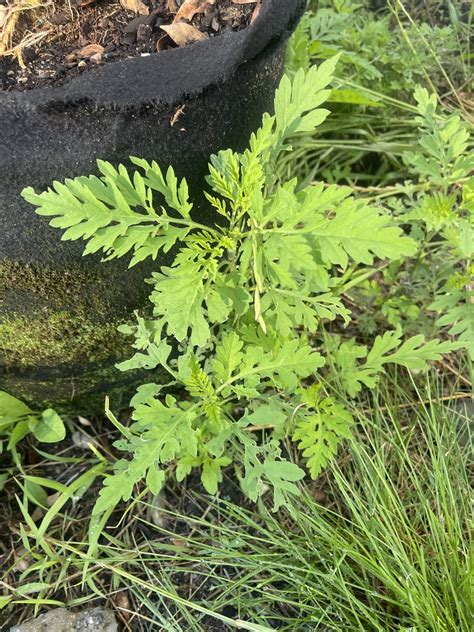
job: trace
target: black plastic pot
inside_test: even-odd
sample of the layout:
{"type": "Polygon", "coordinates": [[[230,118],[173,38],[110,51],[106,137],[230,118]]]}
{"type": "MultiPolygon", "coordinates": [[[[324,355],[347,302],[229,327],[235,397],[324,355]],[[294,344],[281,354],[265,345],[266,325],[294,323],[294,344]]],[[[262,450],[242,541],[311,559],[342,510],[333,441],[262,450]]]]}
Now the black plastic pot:
{"type": "MultiPolygon", "coordinates": [[[[281,75],[284,43],[304,9],[305,0],[266,0],[255,23],[243,31],[230,33],[188,47],[106,65],[75,78],[60,87],[0,93],[0,388],[33,403],[63,405],[73,402],[75,411],[88,411],[102,405],[104,392],[118,399],[119,392],[126,393],[137,376],[115,370],[114,363],[128,354],[129,341],[116,331],[116,325],[127,320],[145,304],[149,288],[142,282],[150,269],[145,265],[127,271],[127,261],[101,263],[99,258],[81,256],[82,244],[60,241],[60,234],[49,227],[19,195],[26,185],[41,191],[53,181],[96,172],[96,158],[125,164],[130,154],[158,161],[163,168],[172,163],[179,176],[185,176],[196,196],[207,169],[208,156],[224,147],[242,148],[252,130],[258,127],[263,112],[271,109],[274,91],[281,75]],[[170,123],[178,109],[183,109],[175,126],[170,123]]],[[[201,221],[210,220],[203,205],[198,208],[201,221]]]]}

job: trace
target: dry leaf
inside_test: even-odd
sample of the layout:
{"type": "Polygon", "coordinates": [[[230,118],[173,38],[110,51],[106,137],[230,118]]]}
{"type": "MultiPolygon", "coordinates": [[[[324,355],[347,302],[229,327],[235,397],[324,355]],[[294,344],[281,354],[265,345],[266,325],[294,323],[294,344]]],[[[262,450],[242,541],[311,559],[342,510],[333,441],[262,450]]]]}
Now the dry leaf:
{"type": "Polygon", "coordinates": [[[161,52],[172,48],[176,48],[176,45],[172,39],[166,34],[165,34],[157,40],[156,44],[156,48],[157,52],[161,52]]]}
{"type": "Polygon", "coordinates": [[[209,5],[214,4],[214,0],[186,0],[179,9],[174,19],[174,23],[181,19],[191,20],[196,13],[205,13],[205,12],[209,5]]]}
{"type": "Polygon", "coordinates": [[[161,26],[161,29],[165,31],[167,34],[178,46],[183,47],[195,42],[208,39],[207,35],[191,25],[183,22],[184,23],[176,23],[171,25],[161,26]]]}
{"type": "Polygon", "coordinates": [[[50,507],[56,502],[61,495],[61,492],[55,492],[55,493],[48,496],[47,499],[47,506],[50,507]]]}
{"type": "Polygon", "coordinates": [[[170,543],[177,547],[184,548],[188,548],[188,544],[185,540],[174,538],[170,538],[170,543]]]}
{"type": "Polygon", "coordinates": [[[162,493],[158,494],[153,496],[147,508],[146,513],[146,519],[154,524],[160,528],[167,528],[168,520],[166,512],[166,502],[162,493]]]}
{"type": "Polygon", "coordinates": [[[104,47],[99,44],[90,44],[82,48],[78,53],[79,57],[86,58],[90,58],[96,55],[101,56],[104,52],[104,47]]]}
{"type": "Polygon", "coordinates": [[[258,1],[256,0],[230,0],[235,4],[250,4],[255,3],[258,1]]]}
{"type": "Polygon", "coordinates": [[[142,15],[148,15],[149,11],[148,7],[140,0],[120,0],[120,3],[124,9],[138,13],[142,15]]]}
{"type": "Polygon", "coordinates": [[[130,609],[130,604],[128,596],[126,590],[120,590],[115,596],[115,603],[117,608],[121,610],[121,613],[127,620],[130,616],[130,612],[126,612],[130,609]]]}
{"type": "Polygon", "coordinates": [[[178,7],[176,3],[176,0],[167,0],[167,7],[168,11],[172,13],[176,13],[178,11],[178,7]]]}

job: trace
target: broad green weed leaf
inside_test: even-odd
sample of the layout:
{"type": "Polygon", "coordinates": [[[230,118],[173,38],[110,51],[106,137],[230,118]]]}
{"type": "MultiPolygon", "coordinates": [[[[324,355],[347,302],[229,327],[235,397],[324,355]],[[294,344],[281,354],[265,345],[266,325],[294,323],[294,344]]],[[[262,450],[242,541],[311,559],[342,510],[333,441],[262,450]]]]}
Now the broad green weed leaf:
{"type": "Polygon", "coordinates": [[[33,413],[32,409],[24,403],[16,398],[10,395],[4,391],[0,391],[0,430],[3,425],[7,425],[33,413]]]}
{"type": "Polygon", "coordinates": [[[30,428],[37,440],[46,443],[53,443],[61,441],[65,438],[66,433],[66,429],[60,416],[52,409],[47,409],[42,413],[41,417],[32,420],[30,424],[30,428]]]}
{"type": "Polygon", "coordinates": [[[209,459],[205,459],[203,463],[201,479],[205,489],[209,494],[213,495],[217,492],[219,483],[221,483],[223,479],[222,472],[222,468],[225,467],[231,463],[231,459],[224,457],[209,459]]]}
{"type": "Polygon", "coordinates": [[[283,412],[279,406],[272,402],[272,403],[260,405],[253,412],[246,414],[243,420],[250,425],[261,426],[273,426],[277,432],[282,432],[287,421],[287,415],[283,412]]]}

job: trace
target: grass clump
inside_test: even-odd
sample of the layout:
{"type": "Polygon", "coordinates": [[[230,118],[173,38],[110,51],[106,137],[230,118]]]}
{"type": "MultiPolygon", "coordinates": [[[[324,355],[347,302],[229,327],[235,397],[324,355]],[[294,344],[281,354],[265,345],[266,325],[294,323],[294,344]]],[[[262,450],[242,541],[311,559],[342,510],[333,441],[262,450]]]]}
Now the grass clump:
{"type": "MultiPolygon", "coordinates": [[[[233,612],[240,619],[261,625],[267,629],[298,630],[378,631],[385,632],[405,630],[470,631],[473,617],[471,520],[469,478],[471,429],[461,414],[436,401],[403,411],[397,398],[381,392],[379,397],[386,405],[375,404],[373,415],[359,415],[359,435],[317,488],[306,488],[292,510],[275,516],[265,511],[258,517],[252,512],[224,502],[215,504],[209,518],[191,521],[192,529],[172,563],[161,560],[165,567],[150,576],[160,584],[174,582],[178,595],[182,592],[180,585],[192,585],[199,596],[199,586],[209,586],[210,595],[204,605],[217,612],[233,612]]],[[[145,596],[138,580],[132,584],[134,593],[145,596]]],[[[158,610],[149,598],[144,600],[152,612],[158,610]]],[[[407,395],[399,389],[398,396],[404,401],[407,395]]],[[[197,624],[193,629],[207,629],[197,624]]]]}
{"type": "MultiPolygon", "coordinates": [[[[29,560],[29,568],[21,574],[13,591],[24,585],[40,586],[33,602],[77,605],[106,598],[131,630],[316,630],[399,632],[413,630],[469,632],[472,621],[472,529],[469,486],[472,482],[472,410],[468,394],[445,385],[433,371],[423,391],[388,376],[370,398],[361,399],[357,408],[358,431],[339,458],[315,484],[303,483],[291,506],[274,515],[261,501],[258,510],[247,505],[232,482],[226,479],[219,499],[210,500],[191,484],[168,491],[164,498],[142,497],[115,518],[93,553],[88,547],[85,520],[103,464],[90,466],[68,487],[40,521],[23,529],[24,558],[29,560]]],[[[12,593],[8,596],[31,610],[31,599],[12,593]]],[[[30,471],[25,480],[40,481],[30,471]]],[[[65,476],[72,465],[63,464],[65,476]]]]}

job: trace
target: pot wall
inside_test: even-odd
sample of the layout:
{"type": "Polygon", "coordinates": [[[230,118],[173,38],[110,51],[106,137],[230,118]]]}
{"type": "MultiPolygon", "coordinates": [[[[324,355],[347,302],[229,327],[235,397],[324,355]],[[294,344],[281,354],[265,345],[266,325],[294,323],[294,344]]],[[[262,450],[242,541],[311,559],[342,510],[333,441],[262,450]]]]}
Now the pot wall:
{"type": "MultiPolygon", "coordinates": [[[[115,362],[130,355],[129,340],[116,331],[117,325],[131,319],[133,311],[146,305],[149,288],[143,281],[154,265],[147,262],[128,271],[126,260],[102,263],[98,257],[81,257],[83,243],[60,241],[59,231],[49,228],[47,219],[36,216],[33,208],[19,196],[25,185],[42,191],[53,181],[97,172],[95,161],[99,157],[115,164],[126,163],[130,154],[157,160],[162,167],[172,164],[179,175],[188,178],[192,197],[198,196],[210,155],[225,147],[243,149],[251,132],[258,127],[263,112],[271,109],[274,91],[282,73],[283,43],[289,31],[285,28],[258,55],[234,68],[232,74],[204,88],[194,96],[160,84],[161,102],[144,102],[137,93],[139,86],[131,84],[127,93],[114,101],[104,102],[104,94],[116,91],[123,78],[119,63],[114,65],[115,81],[106,73],[103,93],[95,75],[89,73],[82,83],[75,80],[63,88],[0,96],[0,128],[5,132],[0,140],[0,355],[0,388],[37,405],[74,406],[75,412],[101,410],[104,394],[110,395],[115,406],[124,403],[135,383],[144,378],[136,372],[121,373],[114,368],[115,362]],[[175,126],[171,125],[172,118],[181,106],[185,106],[175,126]],[[165,92],[170,102],[163,103],[165,92]]],[[[212,221],[203,204],[198,202],[195,215],[201,222],[212,221]]],[[[295,0],[291,19],[287,18],[287,28],[291,27],[301,9],[301,2],[295,0]]],[[[180,54],[182,64],[192,51],[184,49],[170,52],[180,54]]],[[[160,380],[148,372],[145,380],[160,380]]]]}

